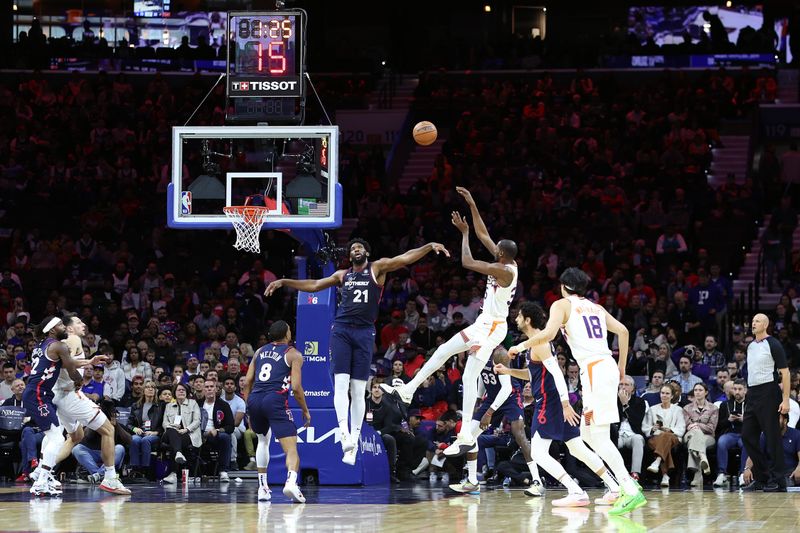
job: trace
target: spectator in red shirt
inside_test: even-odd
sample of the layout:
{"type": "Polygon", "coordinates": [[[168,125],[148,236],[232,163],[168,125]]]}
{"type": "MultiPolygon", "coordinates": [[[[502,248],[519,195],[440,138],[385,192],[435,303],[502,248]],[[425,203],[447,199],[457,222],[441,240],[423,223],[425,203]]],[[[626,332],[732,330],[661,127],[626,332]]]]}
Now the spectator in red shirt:
{"type": "Polygon", "coordinates": [[[381,349],[386,350],[393,343],[397,343],[400,333],[408,333],[408,328],[403,324],[404,312],[396,309],[391,314],[391,322],[383,327],[380,334],[381,344],[381,349]]]}
{"type": "Polygon", "coordinates": [[[629,301],[634,298],[639,298],[643,305],[649,301],[656,302],[656,296],[653,288],[645,284],[641,272],[634,275],[634,284],[628,294],[628,299],[629,301]]]}

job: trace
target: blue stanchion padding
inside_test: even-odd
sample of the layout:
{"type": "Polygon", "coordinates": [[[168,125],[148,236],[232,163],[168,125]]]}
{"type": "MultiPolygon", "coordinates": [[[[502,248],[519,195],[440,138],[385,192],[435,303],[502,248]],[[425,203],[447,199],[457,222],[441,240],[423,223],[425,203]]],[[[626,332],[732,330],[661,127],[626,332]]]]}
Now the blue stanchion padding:
{"type": "MultiPolygon", "coordinates": [[[[298,291],[296,347],[304,356],[304,363],[302,369],[303,387],[309,408],[333,408],[333,389],[331,380],[329,346],[331,327],[336,307],[336,296],[335,287],[318,292],[312,293],[298,291]]],[[[290,407],[294,408],[299,407],[290,394],[290,407]]]]}
{"type": "MultiPolygon", "coordinates": [[[[389,468],[387,454],[381,437],[367,423],[363,426],[355,465],[351,466],[343,463],[340,436],[336,415],[334,409],[310,409],[312,419],[309,428],[298,427],[298,450],[301,466],[301,475],[304,470],[317,470],[320,485],[384,485],[389,483],[389,468]]],[[[284,454],[278,440],[274,439],[270,444],[270,463],[268,469],[268,477],[271,483],[279,483],[285,480],[287,472],[284,454]]],[[[298,409],[292,409],[296,425],[302,426],[302,412],[298,409]]]]}

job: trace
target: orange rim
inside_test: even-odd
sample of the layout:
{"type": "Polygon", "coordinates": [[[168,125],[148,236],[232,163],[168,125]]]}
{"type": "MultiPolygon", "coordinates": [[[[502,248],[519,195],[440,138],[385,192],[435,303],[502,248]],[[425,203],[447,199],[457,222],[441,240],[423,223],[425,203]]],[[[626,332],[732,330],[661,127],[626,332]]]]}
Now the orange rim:
{"type": "Polygon", "coordinates": [[[261,221],[268,210],[268,207],[258,206],[227,206],[222,209],[226,215],[235,216],[240,218],[247,223],[253,223],[261,221]]]}

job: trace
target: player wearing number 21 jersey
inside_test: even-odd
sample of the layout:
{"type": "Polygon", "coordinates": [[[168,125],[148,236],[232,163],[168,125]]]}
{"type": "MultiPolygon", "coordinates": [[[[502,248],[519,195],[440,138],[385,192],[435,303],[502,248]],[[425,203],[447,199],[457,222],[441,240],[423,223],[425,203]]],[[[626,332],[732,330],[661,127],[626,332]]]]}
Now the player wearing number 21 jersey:
{"type": "Polygon", "coordinates": [[[297,485],[297,474],[300,464],[297,449],[297,431],[292,414],[288,404],[288,396],[290,389],[303,414],[305,428],[309,426],[311,417],[305,399],[302,383],[301,369],[303,362],[303,356],[289,344],[291,340],[291,331],[286,321],[276,321],[270,328],[268,334],[269,343],[257,350],[248,369],[243,390],[247,404],[247,410],[251,428],[258,436],[256,459],[259,481],[258,501],[265,501],[271,499],[266,473],[269,460],[269,443],[273,436],[278,439],[285,453],[288,474],[283,493],[292,500],[303,503],[305,499],[297,485]]]}
{"type": "Polygon", "coordinates": [[[343,453],[342,462],[351,465],[355,464],[359,438],[366,411],[366,384],[369,377],[375,342],[375,322],[378,316],[380,299],[387,274],[414,263],[431,252],[449,254],[441,244],[430,243],[395,257],[379,259],[373,262],[369,262],[370,245],[362,239],[355,239],[346,245],[352,267],[339,270],[330,276],[319,280],[297,280],[283,279],[270,283],[264,294],[269,296],[280,287],[287,287],[312,293],[336,286],[340,287],[340,301],[331,332],[330,349],[332,372],[334,376],[334,405],[338,422],[343,453]],[[348,428],[348,414],[351,422],[348,428]]]}

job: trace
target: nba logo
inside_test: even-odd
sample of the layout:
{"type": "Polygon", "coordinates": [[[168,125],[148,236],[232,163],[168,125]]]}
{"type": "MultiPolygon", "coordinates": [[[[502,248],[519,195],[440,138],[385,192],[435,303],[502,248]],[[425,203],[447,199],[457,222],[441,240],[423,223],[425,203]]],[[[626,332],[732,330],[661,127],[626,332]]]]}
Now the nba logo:
{"type": "Polygon", "coordinates": [[[183,191],[181,198],[181,215],[190,215],[192,211],[192,195],[191,191],[183,191]]]}

